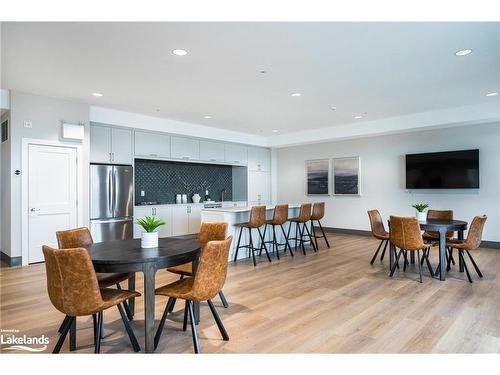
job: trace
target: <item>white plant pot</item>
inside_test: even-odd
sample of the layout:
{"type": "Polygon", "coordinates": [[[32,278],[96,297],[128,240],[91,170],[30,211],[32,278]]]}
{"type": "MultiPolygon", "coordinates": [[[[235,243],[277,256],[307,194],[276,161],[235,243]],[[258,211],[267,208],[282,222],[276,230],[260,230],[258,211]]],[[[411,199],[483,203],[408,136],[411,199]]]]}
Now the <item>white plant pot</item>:
{"type": "Polygon", "coordinates": [[[192,197],[193,204],[194,203],[199,203],[201,199],[201,196],[198,194],[194,194],[192,197]]]}
{"type": "Polygon", "coordinates": [[[417,210],[417,218],[419,222],[425,222],[427,218],[427,213],[425,212],[418,212],[417,210]]]}
{"type": "Polygon", "coordinates": [[[153,248],[158,247],[158,232],[153,232],[149,233],[147,232],[143,232],[141,238],[141,247],[144,248],[153,248]]]}

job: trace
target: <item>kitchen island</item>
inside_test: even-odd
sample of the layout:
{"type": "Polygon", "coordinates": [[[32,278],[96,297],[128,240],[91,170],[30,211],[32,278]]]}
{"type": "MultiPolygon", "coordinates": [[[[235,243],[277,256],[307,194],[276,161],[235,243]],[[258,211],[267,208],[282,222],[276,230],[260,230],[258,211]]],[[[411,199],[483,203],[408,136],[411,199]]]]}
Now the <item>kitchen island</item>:
{"type": "MultiPolygon", "coordinates": [[[[250,206],[243,207],[233,207],[211,208],[206,208],[201,210],[201,222],[228,222],[228,235],[233,235],[233,241],[229,257],[230,261],[234,258],[234,254],[236,250],[240,228],[234,226],[235,224],[249,222],[251,208],[250,206]]],[[[299,215],[300,205],[296,204],[289,204],[288,218],[296,217],[299,215]]],[[[255,247],[259,247],[261,242],[257,230],[252,230],[252,240],[255,247]]],[[[265,207],[267,211],[266,219],[272,219],[275,205],[269,205],[265,207]]],[[[248,230],[244,230],[241,239],[240,245],[245,245],[249,243],[248,230]]],[[[249,256],[248,249],[244,248],[239,250],[238,259],[242,259],[249,256]]],[[[284,243],[284,239],[281,230],[276,230],[277,239],[279,243],[284,243]]],[[[270,227],[266,233],[266,241],[270,240],[272,236],[270,227]]],[[[290,238],[295,238],[295,226],[292,226],[290,234],[290,238]]],[[[288,222],[282,225],[287,232],[290,223],[288,222]]],[[[267,243],[268,252],[272,249],[271,245],[267,243]]],[[[263,234],[264,225],[260,230],[263,234]]],[[[290,242],[292,247],[294,242],[290,242]]],[[[279,250],[283,249],[282,245],[279,250]]]]}

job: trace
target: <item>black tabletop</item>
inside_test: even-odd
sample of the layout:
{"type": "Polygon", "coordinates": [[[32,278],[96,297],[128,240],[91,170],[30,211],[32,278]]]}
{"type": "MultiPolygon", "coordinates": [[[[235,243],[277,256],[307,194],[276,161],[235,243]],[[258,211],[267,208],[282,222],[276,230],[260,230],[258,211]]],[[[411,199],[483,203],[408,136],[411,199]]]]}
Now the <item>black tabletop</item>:
{"type": "Polygon", "coordinates": [[[454,220],[432,219],[428,219],[424,222],[419,222],[421,229],[428,230],[438,230],[441,228],[451,231],[452,230],[465,230],[467,227],[467,221],[454,220]]]}
{"type": "Polygon", "coordinates": [[[198,239],[160,238],[158,248],[141,248],[141,240],[137,239],[113,241],[109,241],[93,244],[87,248],[92,259],[96,272],[110,272],[141,271],[143,263],[153,263],[156,268],[164,268],[189,262],[194,260],[198,255],[200,247],[198,239]]]}

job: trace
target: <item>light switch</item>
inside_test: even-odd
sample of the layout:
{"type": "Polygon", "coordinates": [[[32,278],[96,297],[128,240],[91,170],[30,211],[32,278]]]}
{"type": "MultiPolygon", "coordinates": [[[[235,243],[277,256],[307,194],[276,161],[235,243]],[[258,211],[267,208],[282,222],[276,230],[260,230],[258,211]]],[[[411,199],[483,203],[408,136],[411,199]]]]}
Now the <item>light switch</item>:
{"type": "Polygon", "coordinates": [[[32,121],[30,120],[24,120],[24,127],[27,128],[32,128],[32,121]]]}
{"type": "Polygon", "coordinates": [[[140,196],[143,197],[145,196],[145,194],[144,190],[141,190],[140,192],[140,196]]]}

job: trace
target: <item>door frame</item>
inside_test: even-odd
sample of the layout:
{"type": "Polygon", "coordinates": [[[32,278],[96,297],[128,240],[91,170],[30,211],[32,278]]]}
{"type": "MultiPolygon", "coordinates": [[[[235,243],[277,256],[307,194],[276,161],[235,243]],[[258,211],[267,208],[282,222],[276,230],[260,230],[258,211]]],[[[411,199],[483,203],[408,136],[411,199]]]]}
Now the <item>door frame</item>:
{"type": "Polygon", "coordinates": [[[83,176],[83,169],[82,149],[83,145],[67,142],[46,140],[42,139],[22,138],[21,164],[22,165],[21,182],[21,228],[22,266],[28,265],[29,247],[28,249],[29,239],[29,215],[28,211],[29,193],[29,145],[35,145],[57,147],[72,148],[76,149],[76,174],[77,203],[76,210],[77,226],[83,226],[83,194],[82,190],[83,176]]]}

